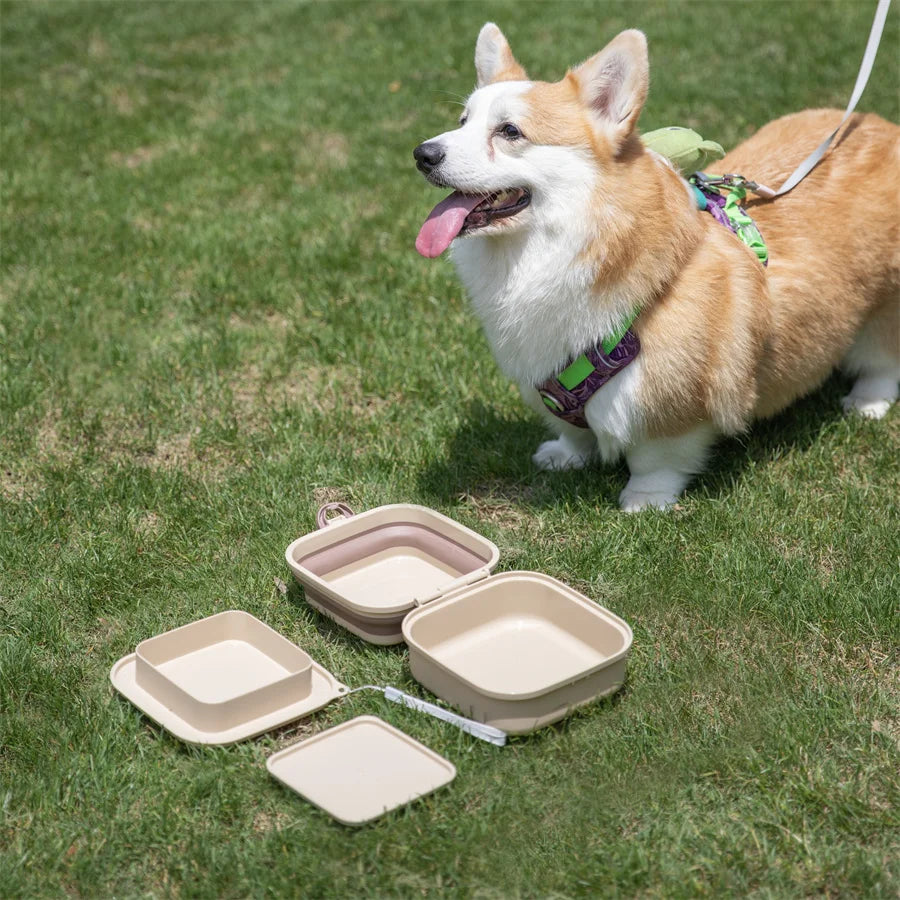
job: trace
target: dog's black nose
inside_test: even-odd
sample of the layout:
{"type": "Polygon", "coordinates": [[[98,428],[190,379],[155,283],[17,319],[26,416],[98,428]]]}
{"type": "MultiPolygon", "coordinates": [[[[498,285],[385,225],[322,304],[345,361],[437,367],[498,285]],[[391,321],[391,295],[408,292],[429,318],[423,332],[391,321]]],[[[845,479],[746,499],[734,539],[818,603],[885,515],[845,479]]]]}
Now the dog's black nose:
{"type": "Polygon", "coordinates": [[[416,147],[413,154],[416,161],[417,167],[420,171],[426,174],[430,173],[442,162],[445,157],[445,152],[442,146],[436,142],[425,142],[416,147]]]}

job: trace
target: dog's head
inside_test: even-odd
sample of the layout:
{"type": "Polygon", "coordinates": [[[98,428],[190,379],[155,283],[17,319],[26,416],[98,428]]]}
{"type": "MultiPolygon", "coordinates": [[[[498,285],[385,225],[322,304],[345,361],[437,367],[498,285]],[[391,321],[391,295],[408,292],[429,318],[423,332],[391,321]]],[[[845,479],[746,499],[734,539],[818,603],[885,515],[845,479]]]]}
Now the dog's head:
{"type": "Polygon", "coordinates": [[[605,49],[570,71],[559,83],[530,82],[499,28],[490,22],[481,29],[474,52],[478,86],[467,101],[457,128],[422,143],[413,151],[417,167],[433,185],[454,191],[430,213],[415,243],[420,254],[433,258],[443,252],[457,236],[473,234],[502,235],[540,222],[551,225],[575,216],[604,173],[635,144],[635,127],[648,91],[648,63],[646,39],[640,31],[621,32],[605,49]]]}

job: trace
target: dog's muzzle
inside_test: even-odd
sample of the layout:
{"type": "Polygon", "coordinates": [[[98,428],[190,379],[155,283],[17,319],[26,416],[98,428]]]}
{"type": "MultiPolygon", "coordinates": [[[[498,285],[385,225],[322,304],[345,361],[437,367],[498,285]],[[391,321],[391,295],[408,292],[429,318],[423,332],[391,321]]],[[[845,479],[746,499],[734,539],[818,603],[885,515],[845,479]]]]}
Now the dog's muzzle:
{"type": "Polygon", "coordinates": [[[417,167],[423,174],[428,175],[432,173],[440,164],[444,159],[446,155],[444,148],[440,143],[433,141],[423,143],[416,147],[413,153],[417,167]]]}

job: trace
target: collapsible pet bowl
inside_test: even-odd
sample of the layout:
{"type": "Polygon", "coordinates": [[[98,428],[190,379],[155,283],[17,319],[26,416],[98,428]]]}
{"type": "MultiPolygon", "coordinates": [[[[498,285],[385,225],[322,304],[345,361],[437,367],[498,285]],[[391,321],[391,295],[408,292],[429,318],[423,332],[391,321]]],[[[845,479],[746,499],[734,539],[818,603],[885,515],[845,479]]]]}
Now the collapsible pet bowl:
{"type": "MultiPolygon", "coordinates": [[[[483,740],[502,747],[509,733],[526,733],[560,719],[575,708],[615,691],[623,682],[633,633],[625,622],[556,579],[534,572],[491,573],[500,556],[495,544],[434,510],[408,504],[381,507],[356,516],[345,506],[333,503],[318,512],[319,531],[295,540],[285,553],[311,604],[364,639],[384,645],[407,641],[411,673],[421,684],[464,712],[464,716],[389,686],[363,685],[355,689],[380,691],[386,699],[442,719],[483,740]],[[327,513],[335,507],[342,517],[329,523],[327,513]]],[[[222,745],[253,737],[314,713],[351,691],[297,646],[248,613],[232,609],[147,639],[111,667],[110,678],[115,689],[170,733],[188,743],[222,745]]],[[[451,763],[378,718],[364,715],[272,755],[266,764],[271,775],[345,824],[360,825],[449,783],[457,772],[451,763]]]]}
{"type": "Polygon", "coordinates": [[[299,648],[250,614],[234,610],[211,616],[141,642],[134,653],[115,663],[110,675],[114,687],[156,722],[186,742],[200,744],[226,744],[255,736],[318,710],[346,691],[345,687],[299,648]]]}
{"type": "Polygon", "coordinates": [[[311,605],[352,632],[373,643],[385,645],[403,642],[402,621],[411,610],[460,586],[486,578],[499,559],[499,551],[493,543],[451,519],[425,507],[407,504],[386,505],[354,516],[343,504],[329,504],[319,511],[318,522],[320,530],[296,539],[285,551],[287,564],[305,591],[306,599],[311,605]],[[344,517],[328,520],[325,515],[334,508],[344,517]]]}
{"type": "MultiPolygon", "coordinates": [[[[196,744],[227,744],[252,737],[313,713],[350,691],[300,648],[248,613],[228,610],[140,642],[135,652],[116,662],[109,674],[114,687],[148,716],[181,740],[196,744]]],[[[270,757],[266,766],[273,777],[345,824],[359,825],[450,783],[457,771],[450,762],[377,717],[364,715],[294,745],[270,757]]],[[[368,685],[356,689],[382,691],[385,698],[433,715],[491,743],[503,745],[507,735],[393,688],[368,685]]]]}
{"type": "Polygon", "coordinates": [[[361,690],[379,691],[386,699],[442,719],[483,740],[502,746],[506,740],[506,733],[389,686],[364,685],[352,691],[298,647],[248,613],[233,610],[205,618],[141,642],[135,652],[120,659],[111,669],[110,679],[114,687],[153,720],[187,743],[226,744],[252,737],[317,711],[338,697],[361,690]]]}
{"type": "Polygon", "coordinates": [[[626,664],[633,636],[626,622],[554,578],[535,572],[510,572],[491,577],[411,613],[403,622],[403,635],[409,647],[409,665],[415,679],[468,716],[509,733],[526,733],[556,721],[576,708],[613,692],[624,683],[626,664]]]}
{"type": "Polygon", "coordinates": [[[473,719],[510,733],[526,733],[558,720],[577,707],[614,692],[623,682],[633,634],[626,622],[563,583],[541,573],[519,572],[490,575],[500,556],[496,546],[478,534],[427,508],[405,505],[384,506],[356,515],[341,505],[342,518],[327,522],[328,506],[318,512],[320,530],[295,540],[286,550],[286,561],[303,587],[310,604],[365,639],[379,644],[408,643],[411,673],[420,683],[473,719]]]}

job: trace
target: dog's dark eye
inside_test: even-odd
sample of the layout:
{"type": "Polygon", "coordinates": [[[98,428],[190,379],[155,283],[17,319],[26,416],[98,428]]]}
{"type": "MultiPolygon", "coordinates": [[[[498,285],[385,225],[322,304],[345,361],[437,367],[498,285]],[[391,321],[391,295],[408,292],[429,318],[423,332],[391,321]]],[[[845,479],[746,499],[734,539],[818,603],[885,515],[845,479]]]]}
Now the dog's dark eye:
{"type": "Polygon", "coordinates": [[[505,123],[499,127],[499,133],[508,140],[516,140],[522,137],[521,131],[514,125],[510,123],[505,123]]]}
{"type": "Polygon", "coordinates": [[[460,117],[459,122],[459,126],[462,127],[465,125],[468,120],[468,114],[464,114],[460,117]]]}

